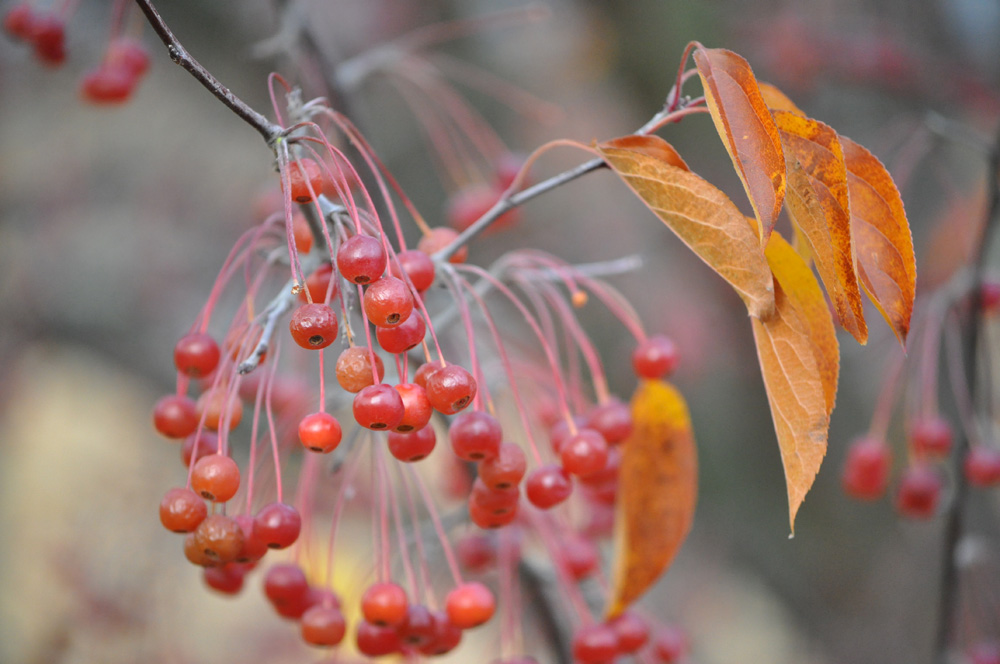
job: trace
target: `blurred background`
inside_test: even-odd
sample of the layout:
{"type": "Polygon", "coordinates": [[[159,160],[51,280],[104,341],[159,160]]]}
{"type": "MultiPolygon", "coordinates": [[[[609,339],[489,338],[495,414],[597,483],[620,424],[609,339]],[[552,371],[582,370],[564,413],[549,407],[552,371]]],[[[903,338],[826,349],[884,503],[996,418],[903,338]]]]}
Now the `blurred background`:
{"type": "MultiPolygon", "coordinates": [[[[57,71],[42,67],[22,45],[0,38],[0,533],[0,662],[159,662],[316,661],[289,626],[272,617],[255,584],[236,601],[210,594],[156,519],[156,503],[180,479],[175,450],[152,431],[149,412],[157,397],[173,388],[171,348],[197,314],[234,239],[259,219],[255,203],[276,183],[269,151],[260,138],[168,59],[147,28],[142,37],[153,53],[153,68],[129,105],[111,109],[89,107],[78,100],[78,80],[99,58],[108,36],[107,4],[82,2],[68,23],[68,62],[57,71]]],[[[598,172],[528,204],[518,227],[476,242],[471,259],[485,264],[509,249],[535,246],[577,263],[641,255],[643,269],[610,280],[627,294],[650,330],[673,335],[683,354],[676,381],[690,402],[700,457],[700,497],[694,529],[677,562],[644,603],[651,613],[684,626],[692,637],[692,663],[853,664],[932,661],[942,543],[942,521],[903,522],[887,500],[863,505],[842,495],[838,474],[847,442],[867,429],[885,363],[900,352],[891,332],[871,308],[871,341],[863,349],[842,333],[842,374],[827,460],[789,541],[782,467],[744,310],[738,299],[609,174],[598,172]]],[[[662,106],[687,41],[732,49],[748,58],[759,79],[777,84],[807,112],[867,147],[887,165],[899,184],[914,233],[922,289],[942,283],[962,260],[970,233],[982,219],[985,154],[1000,111],[1000,5],[992,0],[665,1],[597,2],[551,0],[543,17],[443,44],[441,51],[486,69],[561,110],[520,114],[471,89],[467,97],[491,120],[512,151],[523,153],[558,137],[587,143],[630,133],[662,106]]],[[[254,108],[269,109],[265,76],[275,70],[300,84],[279,34],[280,14],[264,0],[206,3],[183,0],[159,8],[191,53],[254,108]]],[[[424,24],[506,10],[521,3],[493,1],[315,0],[298,3],[321,50],[334,63],[424,24]]],[[[436,176],[418,125],[394,88],[375,78],[343,102],[431,224],[440,223],[449,189],[436,176]]],[[[989,517],[997,496],[978,494],[970,509],[976,563],[963,576],[962,640],[999,635],[997,530],[989,517]]],[[[662,133],[699,173],[750,209],[709,119],[694,117],[662,133]]],[[[627,399],[635,385],[627,361],[633,343],[607,314],[584,313],[617,393],[627,399]]],[[[538,179],[579,162],[582,154],[558,150],[537,164],[538,179]]]]}

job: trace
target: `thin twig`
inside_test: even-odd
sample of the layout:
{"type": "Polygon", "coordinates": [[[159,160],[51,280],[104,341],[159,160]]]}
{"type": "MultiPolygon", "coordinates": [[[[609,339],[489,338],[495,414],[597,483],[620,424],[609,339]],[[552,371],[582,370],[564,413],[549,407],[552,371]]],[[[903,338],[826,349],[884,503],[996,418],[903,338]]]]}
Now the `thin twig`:
{"type": "Polygon", "coordinates": [[[269,120],[244,102],[227,88],[187,52],[164,21],[150,0],[136,0],[136,3],[147,19],[154,31],[167,48],[171,59],[187,71],[227,107],[262,135],[269,147],[283,134],[283,128],[269,120]]]}

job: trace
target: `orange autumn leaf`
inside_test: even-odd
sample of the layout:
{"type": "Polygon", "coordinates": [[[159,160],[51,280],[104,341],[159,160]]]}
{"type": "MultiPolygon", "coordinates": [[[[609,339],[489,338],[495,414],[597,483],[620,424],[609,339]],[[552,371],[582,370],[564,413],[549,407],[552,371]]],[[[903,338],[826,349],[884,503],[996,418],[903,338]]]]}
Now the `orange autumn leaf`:
{"type": "Polygon", "coordinates": [[[813,483],[826,452],[830,416],[834,407],[839,371],[839,351],[832,319],[820,287],[808,265],[778,233],[773,233],[766,254],[775,278],[776,315],[765,321],[752,319],[755,342],[784,468],[789,505],[790,526],[793,533],[796,514],[813,483]]]}
{"type": "Polygon", "coordinates": [[[629,135],[623,137],[610,140],[602,144],[606,147],[619,148],[640,152],[659,160],[687,171],[691,171],[687,164],[672,145],[660,137],[653,135],[629,135]]]}
{"type": "Polygon", "coordinates": [[[699,176],[650,155],[648,151],[616,147],[613,141],[596,146],[598,151],[611,168],[642,201],[707,264],[729,282],[743,300],[752,316],[768,318],[774,310],[773,286],[770,270],[759,246],[757,233],[731,200],[722,192],[699,176]]]}
{"type": "Polygon", "coordinates": [[[878,159],[864,148],[849,139],[841,137],[847,171],[850,198],[851,232],[857,258],[857,266],[861,284],[892,329],[901,343],[905,344],[914,303],[916,279],[916,266],[911,233],[899,193],[890,175],[878,159]]]}
{"type": "Polygon", "coordinates": [[[737,54],[724,49],[707,49],[699,45],[693,56],[703,84],[706,101],[717,130],[731,158],[752,205],[758,222],[760,245],[765,245],[781,211],[786,185],[785,164],[779,134],[750,67],[746,60],[737,54]]]}
{"type": "Polygon", "coordinates": [[[777,110],[773,114],[785,152],[788,186],[785,202],[797,230],[807,242],[809,250],[843,327],[863,345],[867,340],[868,332],[864,317],[861,290],[856,272],[854,250],[852,243],[849,192],[844,156],[837,133],[830,127],[818,121],[794,113],[777,110]]]}
{"type": "Polygon", "coordinates": [[[680,393],[671,385],[662,381],[651,380],[642,382],[631,401],[634,431],[621,446],[622,457],[619,473],[619,492],[616,516],[612,582],[606,618],[616,617],[647,590],[669,566],[687,535],[693,520],[697,495],[697,465],[696,450],[686,403],[680,393]]]}
{"type": "Polygon", "coordinates": [[[758,86],[766,106],[773,112],[778,110],[791,112],[801,115],[805,115],[790,98],[789,98],[779,89],[775,86],[771,84],[763,82],[758,82],[758,86]]]}

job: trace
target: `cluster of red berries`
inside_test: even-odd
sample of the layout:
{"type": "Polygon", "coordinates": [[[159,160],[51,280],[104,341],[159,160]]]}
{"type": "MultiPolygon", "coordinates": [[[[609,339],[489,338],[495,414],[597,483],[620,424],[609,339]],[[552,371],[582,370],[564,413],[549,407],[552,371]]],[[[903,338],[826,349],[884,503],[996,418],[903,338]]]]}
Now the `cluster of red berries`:
{"type": "MultiPolygon", "coordinates": [[[[107,45],[101,64],[84,75],[80,83],[80,95],[87,102],[103,105],[123,103],[129,99],[149,67],[150,61],[149,53],[139,41],[125,36],[112,37],[107,45]]],[[[39,12],[30,3],[24,2],[11,7],[3,17],[3,29],[12,38],[32,45],[35,55],[43,64],[55,67],[66,61],[66,29],[65,12],[39,12]]]]}
{"type": "Polygon", "coordinates": [[[659,664],[674,664],[680,662],[688,650],[687,637],[681,629],[671,625],[663,626],[651,637],[649,623],[634,612],[625,612],[610,621],[590,624],[577,631],[571,644],[574,661],[580,664],[612,664],[620,656],[628,655],[645,656],[642,661],[650,661],[659,664]]]}
{"type": "MultiPolygon", "coordinates": [[[[494,180],[489,183],[482,183],[465,186],[450,197],[445,214],[448,225],[458,231],[464,231],[494,206],[508,187],[513,183],[523,164],[523,158],[508,153],[501,157],[495,167],[494,180]]],[[[501,215],[491,223],[488,232],[494,232],[511,228],[520,221],[521,213],[520,208],[514,208],[501,215]]]]}

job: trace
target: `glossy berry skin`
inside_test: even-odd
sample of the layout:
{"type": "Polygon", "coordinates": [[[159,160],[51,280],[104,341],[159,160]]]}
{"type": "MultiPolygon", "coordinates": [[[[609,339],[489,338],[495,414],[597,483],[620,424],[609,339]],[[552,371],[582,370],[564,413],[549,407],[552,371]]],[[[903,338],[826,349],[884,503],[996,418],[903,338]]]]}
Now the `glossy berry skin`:
{"type": "Polygon", "coordinates": [[[442,368],[444,365],[439,361],[430,361],[419,366],[414,374],[413,382],[424,387],[426,391],[427,385],[427,381],[431,374],[442,368]]]}
{"type": "Polygon", "coordinates": [[[426,291],[434,282],[436,270],[433,262],[427,254],[422,251],[415,249],[399,252],[396,257],[396,262],[389,262],[389,272],[392,276],[402,279],[404,274],[408,277],[413,287],[418,293],[426,291]]]}
{"type": "Polygon", "coordinates": [[[426,380],[426,389],[429,400],[434,408],[445,415],[452,415],[466,408],[473,400],[477,391],[477,383],[470,373],[459,365],[451,364],[432,373],[426,380]]]}
{"type": "Polygon", "coordinates": [[[679,360],[678,353],[675,343],[667,337],[662,335],[655,335],[648,338],[637,347],[632,355],[632,363],[634,371],[639,377],[649,379],[657,379],[662,378],[670,374],[675,370],[679,360]]]}
{"type": "Polygon", "coordinates": [[[321,167],[315,160],[308,158],[303,158],[297,161],[289,163],[287,169],[291,199],[298,203],[307,203],[313,200],[315,195],[322,193],[324,182],[324,177],[321,167]]]}
{"type": "Polygon", "coordinates": [[[406,619],[409,603],[405,590],[397,584],[390,582],[382,582],[371,585],[364,593],[361,602],[362,613],[366,621],[374,625],[382,627],[394,627],[399,625],[406,619]]]}
{"type": "Polygon", "coordinates": [[[337,339],[338,323],[335,311],[326,304],[314,303],[299,306],[293,314],[289,324],[290,333],[297,344],[303,348],[315,350],[327,347],[337,339]]]}
{"type": "Polygon", "coordinates": [[[658,630],[652,642],[652,652],[658,663],[663,664],[673,664],[682,660],[688,649],[688,641],[685,632],[676,626],[669,625],[658,630]]]}
{"type": "Polygon", "coordinates": [[[178,533],[188,533],[194,531],[197,527],[207,516],[207,507],[203,499],[190,489],[184,488],[173,488],[168,491],[160,503],[159,512],[161,522],[168,530],[178,533]]]}
{"type": "Polygon", "coordinates": [[[495,529],[503,527],[512,523],[516,520],[519,512],[519,502],[514,502],[507,507],[490,509],[483,507],[481,503],[474,500],[470,500],[469,505],[469,513],[470,521],[481,529],[495,529]]]}
{"type": "Polygon", "coordinates": [[[478,582],[467,582],[457,586],[448,593],[445,602],[445,609],[450,623],[462,630],[473,628],[486,622],[492,617],[496,606],[494,595],[486,586],[478,582]]]}
{"type": "Polygon", "coordinates": [[[649,639],[649,626],[646,620],[634,613],[626,611],[608,623],[617,635],[619,652],[623,654],[633,653],[645,646],[649,639]]]}
{"type": "Polygon", "coordinates": [[[407,285],[400,279],[390,276],[383,276],[370,284],[365,290],[363,301],[363,308],[370,322],[379,327],[394,327],[401,324],[411,315],[414,305],[413,298],[407,285]]]}
{"type": "Polygon", "coordinates": [[[402,644],[394,627],[378,626],[363,620],[356,628],[356,645],[359,652],[369,657],[378,657],[398,652],[402,644]]]}
{"type": "Polygon", "coordinates": [[[159,433],[169,438],[184,438],[194,433],[197,428],[198,420],[196,411],[195,402],[188,397],[180,395],[167,395],[159,400],[154,407],[153,414],[154,426],[159,433]]]}
{"type": "Polygon", "coordinates": [[[579,629],[574,636],[571,645],[574,660],[580,664],[604,664],[613,662],[619,652],[617,634],[612,628],[603,624],[592,624],[579,629]]]}
{"type": "Polygon", "coordinates": [[[405,413],[404,403],[398,392],[391,386],[383,383],[363,388],[355,397],[353,403],[353,415],[359,425],[374,430],[391,430],[398,426],[402,420],[405,413]]]}
{"type": "Polygon", "coordinates": [[[455,417],[449,428],[449,437],[453,451],[459,458],[468,461],[479,461],[497,456],[502,441],[503,433],[499,421],[491,415],[482,411],[463,412],[455,417]]]}
{"type": "Polygon", "coordinates": [[[211,336],[203,333],[191,333],[182,337],[176,344],[174,350],[174,360],[177,370],[186,375],[196,378],[207,376],[213,372],[217,366],[220,358],[220,351],[217,343],[211,336]]]}
{"type": "Polygon", "coordinates": [[[321,453],[328,453],[334,450],[340,444],[342,437],[342,431],[339,423],[334,416],[324,412],[317,412],[306,416],[299,422],[298,429],[299,439],[303,446],[310,450],[321,453]]]}
{"type": "Polygon", "coordinates": [[[267,543],[260,538],[255,527],[253,515],[247,514],[241,514],[233,517],[233,518],[239,526],[244,535],[243,546],[236,559],[237,563],[255,563],[264,557],[268,551],[267,543]]]}
{"type": "Polygon", "coordinates": [[[849,448],[842,476],[842,487],[847,495],[860,500],[875,500],[883,495],[888,485],[890,462],[890,449],[881,439],[864,437],[855,440],[849,448]]]}
{"type": "Polygon", "coordinates": [[[910,440],[911,449],[918,455],[929,458],[944,458],[950,453],[952,446],[952,430],[948,422],[938,416],[930,416],[918,419],[911,423],[910,440]]]}
{"type": "Polygon", "coordinates": [[[301,518],[297,510],[293,507],[283,503],[276,502],[267,505],[260,510],[254,518],[254,535],[266,544],[270,549],[284,549],[294,543],[298,538],[301,528],[301,518]]]}
{"type": "Polygon", "coordinates": [[[383,362],[378,355],[374,353],[375,372],[372,371],[371,354],[368,347],[355,347],[346,348],[338,358],[336,365],[336,374],[338,382],[343,389],[352,393],[357,393],[366,387],[375,384],[374,372],[378,374],[378,381],[382,380],[385,372],[383,362]]]}
{"type": "Polygon", "coordinates": [[[206,517],[191,534],[197,548],[202,551],[205,556],[216,564],[231,562],[237,558],[243,547],[243,533],[234,519],[220,514],[214,514],[206,517]]]}
{"type": "Polygon", "coordinates": [[[424,339],[426,332],[426,325],[422,316],[414,311],[404,322],[393,327],[376,327],[376,338],[381,348],[389,353],[396,354],[408,351],[420,344],[424,339]]]}
{"type": "Polygon", "coordinates": [[[931,467],[920,464],[907,468],[901,476],[896,497],[896,507],[900,514],[908,518],[919,519],[929,519],[935,515],[942,490],[942,481],[938,473],[931,467]]]}
{"type": "Polygon", "coordinates": [[[1000,449],[986,445],[975,445],[969,448],[963,463],[963,470],[966,478],[970,485],[981,488],[991,488],[1000,485],[1000,449]]]}
{"type": "Polygon", "coordinates": [[[218,502],[225,502],[231,499],[236,493],[240,484],[240,477],[239,468],[235,461],[227,456],[216,453],[202,458],[195,463],[191,477],[191,485],[194,491],[207,500],[218,502]]]}
{"type": "Polygon", "coordinates": [[[391,453],[396,459],[406,462],[416,462],[430,455],[436,445],[436,434],[432,426],[426,426],[419,429],[405,433],[395,432],[390,432],[388,436],[388,447],[391,453]]]}
{"type": "Polygon", "coordinates": [[[565,470],[574,475],[585,477],[599,472],[604,469],[608,459],[608,450],[607,443],[597,431],[585,428],[580,430],[574,435],[570,436],[560,449],[560,459],[565,470]]]}
{"type": "Polygon", "coordinates": [[[552,464],[548,464],[539,467],[528,474],[525,483],[525,490],[527,498],[532,504],[541,509],[548,509],[566,500],[572,494],[572,483],[568,474],[562,467],[552,464]]]}
{"type": "Polygon", "coordinates": [[[402,383],[394,386],[396,390],[400,395],[404,405],[404,414],[402,420],[393,430],[403,433],[417,430],[425,427],[429,422],[433,413],[433,409],[427,396],[424,388],[419,385],[410,383],[402,383]]]}
{"type": "Polygon", "coordinates": [[[203,568],[203,580],[208,587],[222,594],[229,595],[239,594],[243,588],[246,571],[240,563],[227,563],[223,565],[203,568]]]}
{"type": "Polygon", "coordinates": [[[631,412],[629,406],[615,399],[611,399],[589,411],[585,421],[585,426],[600,433],[608,444],[613,445],[620,443],[631,434],[633,427],[631,412]]]}
{"type": "Polygon", "coordinates": [[[508,489],[517,486],[523,478],[527,468],[527,459],[520,446],[509,442],[502,442],[496,455],[485,459],[479,462],[478,467],[479,479],[488,487],[492,489],[508,489]]]}
{"type": "Polygon", "coordinates": [[[264,594],[272,604],[287,604],[295,602],[306,596],[309,591],[309,585],[304,572],[298,565],[287,563],[273,565],[267,571],[264,578],[264,594]]]}
{"type": "Polygon", "coordinates": [[[405,619],[395,628],[402,644],[412,648],[418,648],[428,645],[435,639],[435,620],[433,614],[427,607],[420,604],[409,604],[405,619]]]}
{"type": "Polygon", "coordinates": [[[199,434],[193,434],[185,438],[181,451],[181,458],[185,468],[189,467],[192,462],[192,456],[195,462],[218,451],[218,438],[217,434],[211,431],[204,430],[199,434]]]}
{"type": "MultiPolygon", "coordinates": [[[[322,265],[309,275],[305,281],[305,286],[299,294],[300,301],[305,302],[311,301],[317,303],[328,303],[334,300],[339,292],[338,278],[334,277],[333,266],[327,263],[322,265]]],[[[309,251],[299,246],[299,252],[309,251]]],[[[312,237],[310,231],[309,237],[311,243],[312,237]]]]}
{"type": "Polygon", "coordinates": [[[470,501],[482,509],[496,515],[505,514],[516,508],[520,495],[519,491],[516,486],[504,489],[493,489],[486,486],[480,478],[475,479],[470,494],[470,501]]]}
{"type": "Polygon", "coordinates": [[[336,258],[338,270],[346,280],[356,284],[364,285],[378,280],[385,271],[387,263],[386,255],[381,241],[374,237],[365,235],[355,235],[344,242],[337,251],[336,258]]]}
{"type": "Polygon", "coordinates": [[[317,646],[330,647],[340,644],[346,633],[346,623],[344,617],[339,608],[314,605],[304,612],[301,619],[301,636],[306,643],[317,646]]]}

